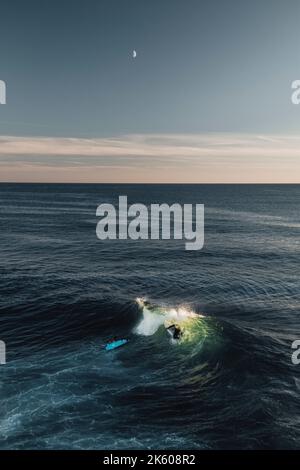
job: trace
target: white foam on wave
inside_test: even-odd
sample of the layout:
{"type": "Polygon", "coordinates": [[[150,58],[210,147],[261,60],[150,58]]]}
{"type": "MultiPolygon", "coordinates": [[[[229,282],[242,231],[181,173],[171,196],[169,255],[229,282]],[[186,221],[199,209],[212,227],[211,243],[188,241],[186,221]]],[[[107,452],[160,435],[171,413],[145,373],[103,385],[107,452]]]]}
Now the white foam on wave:
{"type": "Polygon", "coordinates": [[[164,315],[159,314],[154,311],[150,311],[145,307],[143,307],[143,316],[141,321],[136,328],[135,331],[137,334],[146,336],[150,336],[156,333],[160,326],[164,324],[165,320],[165,319],[164,315]]]}
{"type": "Polygon", "coordinates": [[[159,328],[163,325],[167,327],[172,323],[180,324],[191,318],[199,318],[202,317],[190,311],[186,308],[181,307],[177,309],[173,308],[169,308],[155,307],[149,305],[149,309],[145,304],[145,300],[139,298],[135,300],[142,309],[142,318],[140,322],[135,329],[135,333],[146,336],[150,336],[156,333],[159,328]]]}

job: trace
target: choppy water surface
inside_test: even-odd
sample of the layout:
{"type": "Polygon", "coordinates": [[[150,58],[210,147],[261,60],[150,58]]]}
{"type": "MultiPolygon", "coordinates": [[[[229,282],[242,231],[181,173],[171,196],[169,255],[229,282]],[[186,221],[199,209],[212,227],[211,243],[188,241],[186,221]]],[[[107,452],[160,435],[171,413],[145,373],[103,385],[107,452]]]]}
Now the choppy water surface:
{"type": "Polygon", "coordinates": [[[0,261],[0,337],[7,345],[7,364],[1,367],[0,448],[36,449],[51,448],[99,449],[152,448],[186,449],[221,448],[300,448],[299,388],[300,384],[300,367],[291,364],[291,342],[300,336],[300,210],[300,186],[174,185],[15,185],[1,184],[0,191],[1,256],[0,261]],[[96,237],[96,207],[103,202],[117,203],[119,195],[128,195],[129,203],[205,203],[205,248],[198,252],[185,251],[183,241],[99,241],[96,237]],[[184,334],[179,343],[173,344],[164,327],[174,321],[182,323],[184,334]],[[130,343],[108,354],[101,348],[112,336],[130,338],[130,343]],[[147,299],[147,305],[135,302],[138,297],[147,299]]]}

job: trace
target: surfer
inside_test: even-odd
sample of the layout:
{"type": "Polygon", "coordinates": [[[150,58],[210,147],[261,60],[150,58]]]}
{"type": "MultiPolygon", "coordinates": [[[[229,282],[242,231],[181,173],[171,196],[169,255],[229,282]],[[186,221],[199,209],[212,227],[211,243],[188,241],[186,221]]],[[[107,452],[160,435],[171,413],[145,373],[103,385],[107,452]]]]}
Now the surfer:
{"type": "Polygon", "coordinates": [[[173,324],[166,328],[168,332],[172,337],[175,340],[179,340],[181,337],[183,333],[181,329],[178,325],[174,324],[173,324]]]}

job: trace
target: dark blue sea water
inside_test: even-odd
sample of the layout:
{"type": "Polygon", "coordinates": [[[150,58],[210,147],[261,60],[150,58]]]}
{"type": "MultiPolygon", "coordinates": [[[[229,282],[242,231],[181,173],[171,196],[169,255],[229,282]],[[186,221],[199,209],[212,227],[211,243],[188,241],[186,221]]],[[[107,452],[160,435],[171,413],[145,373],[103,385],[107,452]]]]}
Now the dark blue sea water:
{"type": "Polygon", "coordinates": [[[138,449],[300,448],[300,367],[291,363],[291,342],[300,337],[300,186],[294,185],[41,185],[1,184],[0,189],[0,337],[7,345],[7,364],[1,366],[0,448],[7,449],[138,449]],[[96,238],[96,206],[104,202],[117,203],[119,195],[128,195],[129,203],[205,203],[205,248],[200,251],[185,251],[183,241],[101,241],[96,238]],[[165,313],[180,310],[200,314],[186,326],[186,339],[178,344],[172,344],[163,324],[159,323],[165,313]],[[129,344],[108,354],[101,346],[113,336],[130,338],[129,344]],[[148,312],[135,302],[136,297],[144,297],[154,306],[148,312]]]}

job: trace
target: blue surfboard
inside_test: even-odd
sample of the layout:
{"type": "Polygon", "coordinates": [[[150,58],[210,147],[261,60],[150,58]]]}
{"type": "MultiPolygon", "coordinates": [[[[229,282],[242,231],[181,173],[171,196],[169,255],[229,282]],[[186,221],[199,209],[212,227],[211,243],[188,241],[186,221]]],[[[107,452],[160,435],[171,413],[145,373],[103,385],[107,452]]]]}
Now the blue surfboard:
{"type": "Polygon", "coordinates": [[[128,340],[126,339],[121,339],[109,343],[105,345],[105,350],[108,351],[118,348],[128,343],[128,340]]]}

